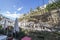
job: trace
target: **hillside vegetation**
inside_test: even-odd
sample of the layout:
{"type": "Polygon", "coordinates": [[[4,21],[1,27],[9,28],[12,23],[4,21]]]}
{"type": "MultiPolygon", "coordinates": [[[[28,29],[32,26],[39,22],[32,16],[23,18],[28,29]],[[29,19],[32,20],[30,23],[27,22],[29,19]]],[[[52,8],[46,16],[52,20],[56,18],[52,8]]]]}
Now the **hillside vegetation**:
{"type": "Polygon", "coordinates": [[[47,10],[51,10],[55,9],[60,8],[60,0],[56,0],[56,2],[51,3],[53,4],[48,4],[46,8],[47,10]]]}
{"type": "Polygon", "coordinates": [[[35,22],[37,20],[39,24],[39,19],[40,20],[42,20],[40,22],[44,22],[42,23],[47,22],[53,25],[53,28],[52,26],[51,30],[55,29],[56,30],[51,32],[45,31],[38,31],[40,32],[37,31],[33,32],[35,31],[28,32],[29,36],[32,37],[33,40],[60,40],[60,30],[59,32],[60,28],[60,15],[59,11],[60,13],[59,7],[60,9],[60,0],[56,0],[58,1],[51,3],[53,4],[49,4],[45,7],[47,8],[42,9],[39,7],[38,7],[34,10],[31,9],[29,12],[29,13],[23,15],[23,18],[19,18],[20,22],[24,20],[28,20],[28,22],[33,21],[35,22]]]}
{"type": "MultiPolygon", "coordinates": [[[[57,1],[47,5],[46,8],[42,9],[39,6],[35,10],[32,10],[32,8],[30,9],[29,13],[23,15],[24,17],[23,18],[19,18],[20,21],[27,20],[29,21],[29,20],[33,20],[34,21],[35,20],[36,21],[36,19],[39,20],[40,16],[42,21],[43,20],[48,22],[47,20],[48,20],[48,17],[51,18],[51,15],[49,14],[49,11],[50,11],[50,14],[52,10],[56,10],[60,8],[60,0],[57,0],[57,1]],[[47,14],[48,14],[48,17],[47,17],[47,14]],[[37,17],[38,15],[39,17],[37,17]],[[46,14],[46,13],[48,13],[46,14]],[[45,20],[45,19],[47,19],[45,20]],[[34,17],[33,16],[34,16],[34,17]],[[32,18],[31,18],[32,17],[32,18]],[[36,18],[35,17],[36,17],[36,18]]],[[[53,14],[52,15],[53,15],[53,14]]],[[[51,19],[52,20],[52,19],[51,19]]]]}

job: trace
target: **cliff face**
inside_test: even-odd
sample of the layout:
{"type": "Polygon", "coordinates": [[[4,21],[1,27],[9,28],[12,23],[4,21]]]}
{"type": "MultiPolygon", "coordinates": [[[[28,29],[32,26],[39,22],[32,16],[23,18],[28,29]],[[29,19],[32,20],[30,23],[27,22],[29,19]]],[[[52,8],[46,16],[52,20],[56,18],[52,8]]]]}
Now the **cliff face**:
{"type": "Polygon", "coordinates": [[[52,19],[55,24],[58,24],[59,23],[60,15],[59,17],[60,13],[59,15],[60,11],[59,13],[58,10],[55,10],[51,11],[51,13],[52,19]]]}
{"type": "Polygon", "coordinates": [[[50,13],[49,12],[46,12],[42,14],[37,14],[36,12],[35,14],[37,14],[37,15],[34,15],[32,14],[32,15],[29,14],[25,18],[23,18],[23,20],[27,20],[27,22],[30,22],[31,21],[35,23],[39,23],[39,22],[47,23],[52,25],[58,25],[60,21],[59,20],[60,20],[60,14],[59,14],[60,12],[58,10],[51,10],[50,13]],[[26,19],[25,19],[26,18],[26,19]]]}

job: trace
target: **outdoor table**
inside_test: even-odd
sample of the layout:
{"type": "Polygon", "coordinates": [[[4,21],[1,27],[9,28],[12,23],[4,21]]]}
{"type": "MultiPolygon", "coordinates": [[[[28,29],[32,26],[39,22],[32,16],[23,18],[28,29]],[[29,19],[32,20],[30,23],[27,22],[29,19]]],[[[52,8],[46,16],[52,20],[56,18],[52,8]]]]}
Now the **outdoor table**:
{"type": "Polygon", "coordinates": [[[0,40],[6,40],[7,38],[8,37],[4,35],[0,35],[0,40]]]}

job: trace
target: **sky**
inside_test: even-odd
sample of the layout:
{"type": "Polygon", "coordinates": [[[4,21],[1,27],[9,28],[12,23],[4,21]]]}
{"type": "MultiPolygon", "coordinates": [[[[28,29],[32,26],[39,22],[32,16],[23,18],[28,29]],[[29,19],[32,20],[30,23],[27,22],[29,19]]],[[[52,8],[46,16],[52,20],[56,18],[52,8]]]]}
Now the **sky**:
{"type": "Polygon", "coordinates": [[[25,13],[29,12],[31,8],[34,9],[39,6],[41,6],[45,4],[48,4],[48,0],[43,0],[45,1],[41,0],[0,0],[0,14],[1,14],[6,17],[14,20],[14,19],[19,17],[19,16],[24,14],[25,13]]]}

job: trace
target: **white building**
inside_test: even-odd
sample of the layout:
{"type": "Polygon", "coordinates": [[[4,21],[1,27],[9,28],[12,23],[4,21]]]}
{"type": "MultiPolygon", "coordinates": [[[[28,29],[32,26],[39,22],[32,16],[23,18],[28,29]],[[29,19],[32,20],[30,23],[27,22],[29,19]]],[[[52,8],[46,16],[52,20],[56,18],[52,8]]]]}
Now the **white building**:
{"type": "Polygon", "coordinates": [[[0,25],[4,25],[4,20],[7,20],[8,23],[6,24],[9,26],[13,26],[14,25],[14,21],[10,19],[5,17],[0,14],[0,25]]]}
{"type": "Polygon", "coordinates": [[[45,9],[47,5],[47,4],[42,5],[44,6],[40,6],[41,9],[45,9]]]}

